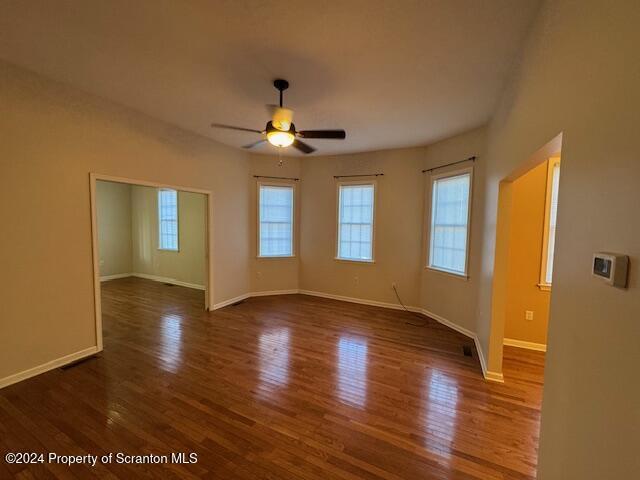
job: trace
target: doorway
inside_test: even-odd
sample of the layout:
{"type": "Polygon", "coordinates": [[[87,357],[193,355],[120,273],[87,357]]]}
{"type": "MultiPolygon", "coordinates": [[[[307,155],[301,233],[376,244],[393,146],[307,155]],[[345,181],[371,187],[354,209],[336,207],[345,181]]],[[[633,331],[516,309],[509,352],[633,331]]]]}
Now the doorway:
{"type": "Polygon", "coordinates": [[[561,159],[562,133],[551,141],[536,152],[516,170],[502,180],[499,185],[495,259],[493,283],[489,365],[495,380],[504,381],[503,368],[503,358],[533,360],[542,378],[552,290],[552,285],[561,159]]]}
{"type": "Polygon", "coordinates": [[[103,349],[103,331],[102,288],[103,282],[120,282],[119,287],[129,287],[139,292],[145,291],[144,284],[158,295],[158,288],[178,287],[172,290],[172,295],[183,290],[198,299],[204,311],[211,309],[212,295],[212,195],[207,190],[94,174],[90,174],[90,186],[96,331],[96,340],[99,351],[103,349]]]}

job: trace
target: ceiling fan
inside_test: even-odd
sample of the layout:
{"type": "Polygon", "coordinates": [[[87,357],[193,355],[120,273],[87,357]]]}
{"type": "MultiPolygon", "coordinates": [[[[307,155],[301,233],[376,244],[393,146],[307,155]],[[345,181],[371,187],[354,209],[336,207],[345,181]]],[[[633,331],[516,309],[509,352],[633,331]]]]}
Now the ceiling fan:
{"type": "Polygon", "coordinates": [[[346,138],[346,132],[342,130],[306,130],[296,131],[295,126],[292,122],[293,111],[283,107],[283,91],[289,87],[288,81],[281,79],[276,79],[273,83],[274,87],[279,91],[279,106],[272,106],[272,120],[268,121],[264,130],[259,130],[222,124],[213,123],[211,127],[220,128],[257,133],[264,136],[261,140],[242,146],[248,149],[266,142],[281,148],[292,146],[302,152],[308,154],[314,152],[315,148],[297,138],[330,139],[336,139],[341,140],[346,138]]]}

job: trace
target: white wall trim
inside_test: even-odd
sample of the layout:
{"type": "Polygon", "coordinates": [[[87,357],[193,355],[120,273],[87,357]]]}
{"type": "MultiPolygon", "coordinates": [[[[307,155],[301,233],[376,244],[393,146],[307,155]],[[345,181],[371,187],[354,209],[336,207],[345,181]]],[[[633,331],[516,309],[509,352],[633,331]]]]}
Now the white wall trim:
{"type": "MultiPolygon", "coordinates": [[[[403,310],[403,307],[399,304],[390,303],[344,296],[321,292],[305,290],[299,290],[298,293],[306,295],[314,296],[348,302],[373,306],[398,310],[403,310]]],[[[407,308],[410,312],[422,313],[422,308],[409,306],[407,308]]]]}
{"type": "Polygon", "coordinates": [[[426,316],[434,319],[440,323],[466,336],[475,340],[476,334],[464,327],[460,326],[449,320],[439,315],[429,311],[425,309],[421,309],[420,312],[426,316]]]}
{"type": "Polygon", "coordinates": [[[486,380],[498,383],[504,383],[504,378],[503,374],[498,372],[490,371],[487,370],[484,375],[486,380]]]}
{"type": "Polygon", "coordinates": [[[60,367],[100,352],[97,346],[93,346],[82,350],[59,358],[17,373],[0,379],[0,389],[35,376],[60,367]]]}
{"type": "Polygon", "coordinates": [[[117,274],[102,276],[100,276],[100,282],[103,282],[122,278],[126,278],[131,276],[134,274],[130,273],[120,273],[122,274],[117,274]]]}
{"type": "Polygon", "coordinates": [[[296,289],[288,289],[290,290],[286,290],[264,291],[252,292],[248,295],[251,297],[269,296],[276,295],[281,295],[298,294],[300,290],[296,289]]]}
{"type": "Polygon", "coordinates": [[[130,276],[138,277],[158,282],[167,283],[174,285],[201,290],[205,290],[205,286],[203,285],[196,284],[185,282],[172,278],[153,275],[141,273],[131,273],[130,276]]]}
{"type": "Polygon", "coordinates": [[[215,304],[214,305],[212,310],[216,310],[233,304],[252,297],[256,297],[278,295],[284,295],[295,294],[299,293],[299,289],[291,289],[287,290],[263,291],[254,292],[250,292],[215,304]]]}
{"type": "Polygon", "coordinates": [[[426,316],[434,319],[440,323],[474,340],[483,375],[486,380],[495,382],[504,383],[504,379],[502,373],[489,371],[487,368],[486,359],[478,337],[474,332],[464,327],[460,326],[449,320],[425,309],[421,309],[421,313],[426,316]]]}
{"type": "Polygon", "coordinates": [[[546,352],[547,348],[547,345],[538,343],[530,342],[514,339],[508,338],[504,338],[503,345],[510,346],[527,349],[537,351],[546,352]]]}
{"type": "Polygon", "coordinates": [[[251,297],[251,293],[246,293],[239,296],[214,304],[212,310],[217,310],[241,301],[251,297]]]}

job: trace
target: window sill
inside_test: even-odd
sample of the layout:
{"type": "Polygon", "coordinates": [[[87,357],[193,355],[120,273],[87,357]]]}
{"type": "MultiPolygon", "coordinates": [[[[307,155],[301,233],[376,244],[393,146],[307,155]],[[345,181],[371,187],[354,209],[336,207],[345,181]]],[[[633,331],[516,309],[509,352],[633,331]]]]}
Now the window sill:
{"type": "Polygon", "coordinates": [[[265,256],[257,255],[256,258],[259,259],[264,259],[268,260],[275,259],[287,259],[296,258],[296,255],[279,255],[265,256]]]}
{"type": "Polygon", "coordinates": [[[434,267],[430,266],[426,266],[425,269],[431,271],[448,276],[466,281],[468,281],[470,277],[466,274],[459,273],[434,267]]]}
{"type": "Polygon", "coordinates": [[[367,260],[349,259],[334,257],[334,260],[338,262],[350,263],[363,264],[375,264],[375,260],[367,260]]]}
{"type": "Polygon", "coordinates": [[[550,284],[540,283],[536,286],[542,291],[550,292],[551,290],[552,285],[550,284]]]}
{"type": "Polygon", "coordinates": [[[178,249],[173,249],[161,248],[157,248],[158,251],[170,252],[174,253],[178,253],[181,251],[178,249]]]}

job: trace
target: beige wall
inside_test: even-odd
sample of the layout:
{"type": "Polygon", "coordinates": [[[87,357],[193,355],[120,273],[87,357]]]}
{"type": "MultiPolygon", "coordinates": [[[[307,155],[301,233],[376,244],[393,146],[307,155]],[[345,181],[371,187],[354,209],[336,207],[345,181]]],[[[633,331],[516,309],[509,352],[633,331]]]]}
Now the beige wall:
{"type": "Polygon", "coordinates": [[[307,158],[302,162],[301,206],[303,213],[301,223],[301,248],[300,289],[389,303],[397,303],[391,284],[396,282],[403,301],[406,305],[415,306],[419,305],[419,288],[421,265],[423,176],[420,172],[424,162],[425,147],[340,156],[307,158]],[[337,186],[333,175],[368,174],[381,172],[385,176],[377,178],[374,263],[336,261],[337,186]]]}
{"type": "Polygon", "coordinates": [[[205,189],[213,192],[213,261],[214,271],[213,302],[219,302],[246,293],[249,287],[249,169],[247,153],[180,130],[118,105],[64,86],[0,61],[0,133],[0,214],[9,227],[0,237],[0,264],[4,273],[0,282],[0,379],[96,345],[89,198],[89,172],[205,189]]]}
{"type": "MultiPolygon", "coordinates": [[[[485,153],[486,129],[480,128],[470,132],[427,146],[425,158],[422,164],[425,169],[454,162],[473,156],[479,157],[473,164],[467,163],[433,171],[434,174],[441,173],[473,165],[473,174],[472,197],[468,263],[468,278],[463,278],[423,268],[427,264],[426,241],[427,228],[424,229],[423,249],[420,262],[421,270],[421,307],[472,332],[476,331],[477,301],[477,289],[481,281],[480,272],[481,263],[479,254],[481,250],[483,219],[483,187],[485,165],[487,161],[485,153]]],[[[421,190],[421,198],[425,198],[424,219],[429,215],[429,173],[424,173],[424,186],[421,190]]]]}
{"type": "MultiPolygon", "coordinates": [[[[551,303],[539,468],[540,480],[567,479],[635,478],[640,475],[640,458],[635,450],[640,432],[640,387],[635,380],[640,359],[640,299],[636,266],[640,257],[640,227],[632,210],[639,202],[640,57],[635,52],[640,40],[640,3],[631,1],[557,0],[544,5],[490,125],[485,154],[480,154],[476,175],[471,248],[481,265],[471,263],[471,280],[446,290],[452,301],[430,307],[437,313],[456,300],[471,298],[471,307],[441,314],[476,330],[492,371],[501,371],[503,323],[492,336],[492,303],[499,183],[512,175],[540,148],[563,131],[563,156],[553,293],[551,303]],[[625,253],[632,257],[628,290],[611,288],[589,275],[592,252],[601,250],[625,253]]],[[[219,145],[118,106],[0,63],[0,130],[4,136],[0,146],[0,214],[11,227],[0,238],[0,263],[3,267],[0,338],[11,340],[0,347],[0,378],[95,344],[93,308],[88,171],[210,189],[214,195],[214,302],[246,293],[255,284],[251,227],[255,219],[249,218],[252,183],[247,179],[251,169],[246,153],[219,145]]],[[[427,294],[442,283],[423,279],[422,207],[415,204],[424,194],[424,180],[418,172],[436,148],[428,147],[334,157],[308,157],[301,164],[299,287],[306,289],[389,302],[395,302],[390,284],[397,281],[406,304],[433,302],[427,294]],[[376,261],[372,266],[335,262],[335,174],[367,173],[384,170],[385,176],[379,180],[376,261]]],[[[467,146],[442,141],[442,158],[459,159],[467,146]]],[[[291,267],[286,285],[294,285],[295,267],[291,267]]],[[[277,282],[275,266],[268,276],[277,282]]],[[[271,281],[258,288],[272,290],[271,281]]]]}
{"type": "Polygon", "coordinates": [[[253,155],[250,162],[251,176],[249,180],[250,199],[249,204],[250,224],[249,228],[250,256],[250,292],[267,292],[272,291],[295,290],[299,289],[300,247],[301,195],[304,190],[304,182],[288,180],[266,179],[257,179],[252,175],[260,175],[278,177],[300,178],[302,158],[296,157],[282,157],[282,165],[280,165],[278,156],[253,155]],[[286,183],[294,186],[295,190],[294,207],[294,250],[295,256],[291,258],[258,258],[257,243],[257,211],[257,189],[258,181],[277,183],[286,183]]]}
{"type": "Polygon", "coordinates": [[[546,344],[550,296],[550,292],[539,288],[544,231],[548,161],[544,161],[512,182],[511,214],[508,251],[506,309],[504,337],[533,343],[546,344]],[[532,311],[534,315],[533,320],[525,320],[525,311],[532,311]]]}
{"type": "Polygon", "coordinates": [[[483,201],[482,190],[474,191],[470,239],[471,247],[469,279],[462,279],[424,269],[426,262],[424,238],[425,205],[429,174],[421,174],[422,169],[454,162],[476,155],[480,157],[474,168],[474,188],[482,183],[486,129],[480,128],[426,147],[380,151],[353,155],[308,157],[303,159],[286,157],[281,167],[276,157],[254,156],[251,161],[252,174],[297,177],[297,202],[296,259],[256,259],[256,179],[251,180],[252,291],[266,291],[299,289],[386,303],[399,304],[390,285],[396,282],[403,304],[422,308],[475,332],[476,295],[480,265],[474,254],[481,249],[483,201]],[[337,181],[333,175],[352,175],[364,173],[385,173],[376,179],[377,187],[375,223],[375,263],[336,261],[336,235],[337,181]]]}
{"type": "Polygon", "coordinates": [[[131,186],[126,184],[112,182],[96,181],[98,242],[100,277],[114,275],[132,273],[132,239],[131,206],[131,186]]]}
{"type": "MultiPolygon", "coordinates": [[[[640,224],[634,210],[640,202],[640,137],[637,130],[640,123],[640,59],[636,51],[640,41],[640,3],[629,1],[616,2],[559,0],[545,3],[529,37],[519,65],[490,125],[486,179],[485,225],[483,243],[483,279],[492,277],[495,246],[495,227],[499,181],[518,169],[536,150],[563,131],[563,139],[557,239],[548,338],[538,478],[548,480],[640,478],[640,456],[636,453],[640,429],[640,385],[636,380],[640,363],[640,297],[637,266],[640,259],[640,224]],[[610,287],[589,274],[593,251],[608,250],[630,255],[631,265],[628,290],[610,287]]],[[[479,301],[478,333],[485,348],[489,348],[491,328],[491,284],[483,281],[479,301]]],[[[499,368],[501,353],[500,338],[491,338],[490,368],[499,368]]]]}
{"type": "Polygon", "coordinates": [[[206,196],[198,193],[178,191],[178,227],[179,251],[158,250],[158,213],[157,188],[136,185],[131,187],[132,223],[132,273],[149,275],[177,281],[204,288],[206,272],[205,250],[206,196]]]}

